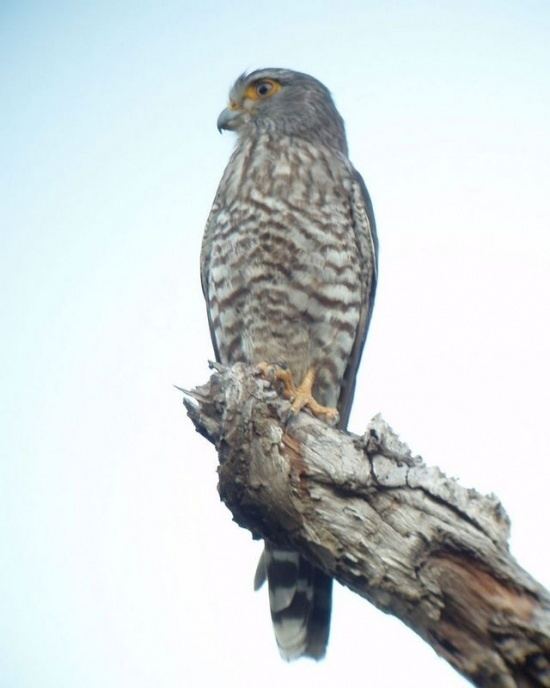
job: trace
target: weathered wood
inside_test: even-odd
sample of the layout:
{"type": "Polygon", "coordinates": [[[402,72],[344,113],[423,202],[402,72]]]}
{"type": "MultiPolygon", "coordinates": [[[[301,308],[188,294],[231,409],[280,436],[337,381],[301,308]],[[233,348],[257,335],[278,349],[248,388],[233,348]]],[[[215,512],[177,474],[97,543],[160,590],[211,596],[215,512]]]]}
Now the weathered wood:
{"type": "Polygon", "coordinates": [[[304,412],[288,420],[289,404],[250,368],[239,363],[230,369],[219,367],[207,384],[195,390],[184,404],[198,431],[217,447],[219,458],[219,492],[238,524],[255,534],[281,544],[291,544],[332,576],[386,612],[396,615],[475,685],[507,688],[550,685],[550,595],[518,565],[508,550],[509,520],[497,499],[465,488],[413,454],[379,415],[373,419],[362,437],[336,430],[304,412]]]}

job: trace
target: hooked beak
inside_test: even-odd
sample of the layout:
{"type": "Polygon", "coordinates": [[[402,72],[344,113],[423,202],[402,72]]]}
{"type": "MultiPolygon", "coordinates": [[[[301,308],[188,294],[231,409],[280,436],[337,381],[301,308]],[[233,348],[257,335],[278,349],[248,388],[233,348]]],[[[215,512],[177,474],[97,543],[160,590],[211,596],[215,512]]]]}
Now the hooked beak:
{"type": "Polygon", "coordinates": [[[234,130],[238,124],[238,119],[241,113],[238,109],[225,108],[220,114],[217,120],[217,128],[220,133],[224,130],[234,130]]]}

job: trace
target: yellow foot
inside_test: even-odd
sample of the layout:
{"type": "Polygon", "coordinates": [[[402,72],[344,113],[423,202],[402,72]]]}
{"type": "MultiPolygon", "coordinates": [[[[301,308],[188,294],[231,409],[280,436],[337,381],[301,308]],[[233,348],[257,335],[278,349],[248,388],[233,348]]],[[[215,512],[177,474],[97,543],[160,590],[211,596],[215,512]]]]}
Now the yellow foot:
{"type": "Polygon", "coordinates": [[[337,420],[339,416],[337,409],[321,405],[315,399],[312,394],[312,389],[315,379],[315,372],[314,368],[309,368],[301,384],[296,388],[292,374],[289,370],[263,362],[258,365],[258,369],[261,375],[267,379],[280,381],[283,385],[283,395],[292,402],[290,412],[294,415],[298,413],[303,408],[309,409],[314,416],[324,418],[329,422],[333,422],[337,420]]]}
{"type": "Polygon", "coordinates": [[[315,417],[324,417],[330,421],[335,421],[338,417],[338,413],[337,409],[321,405],[315,399],[312,394],[312,389],[315,379],[315,371],[311,367],[307,372],[301,384],[294,391],[291,408],[292,413],[297,414],[303,408],[308,408],[315,417]]]}

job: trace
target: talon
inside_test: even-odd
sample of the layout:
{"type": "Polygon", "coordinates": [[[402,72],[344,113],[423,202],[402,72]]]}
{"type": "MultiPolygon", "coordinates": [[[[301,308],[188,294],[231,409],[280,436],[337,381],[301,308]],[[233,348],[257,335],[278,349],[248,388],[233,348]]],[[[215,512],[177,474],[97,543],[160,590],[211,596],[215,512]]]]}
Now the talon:
{"type": "Polygon", "coordinates": [[[283,394],[288,400],[296,391],[291,372],[277,365],[266,363],[268,362],[262,362],[257,365],[258,372],[265,378],[272,382],[277,381],[281,381],[283,384],[283,394]]]}
{"type": "Polygon", "coordinates": [[[266,362],[260,362],[257,366],[257,373],[263,377],[268,380],[272,378],[272,370],[273,366],[272,366],[266,362]]]}
{"type": "Polygon", "coordinates": [[[312,414],[317,417],[323,417],[329,422],[335,422],[340,417],[337,409],[324,406],[318,403],[312,394],[312,389],[315,379],[315,372],[314,368],[310,368],[307,372],[301,384],[297,388],[294,382],[292,374],[289,370],[262,361],[257,367],[261,375],[272,381],[278,381],[282,382],[283,386],[282,392],[284,397],[292,402],[290,410],[290,415],[297,415],[304,408],[309,409],[312,414]]]}
{"type": "Polygon", "coordinates": [[[315,379],[315,372],[314,368],[310,368],[307,372],[302,382],[296,391],[295,397],[291,407],[291,413],[296,414],[303,408],[308,408],[312,414],[317,417],[325,417],[327,421],[333,421],[337,419],[339,415],[337,409],[320,405],[313,396],[312,389],[315,379]]]}

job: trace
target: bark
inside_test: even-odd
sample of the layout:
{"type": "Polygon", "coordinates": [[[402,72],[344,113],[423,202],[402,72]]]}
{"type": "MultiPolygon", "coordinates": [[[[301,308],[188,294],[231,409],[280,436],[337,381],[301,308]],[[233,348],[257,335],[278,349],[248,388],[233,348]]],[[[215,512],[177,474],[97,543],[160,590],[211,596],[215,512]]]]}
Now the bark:
{"type": "Polygon", "coordinates": [[[385,612],[396,615],[477,687],[550,686],[550,594],[518,565],[508,550],[509,520],[497,498],[464,488],[434,467],[428,467],[419,456],[415,456],[379,415],[371,421],[363,437],[340,431],[303,412],[289,420],[289,404],[251,368],[238,364],[230,368],[219,367],[207,384],[194,390],[184,402],[197,430],[216,446],[219,457],[219,493],[238,524],[260,537],[296,548],[326,572],[385,612]]]}

